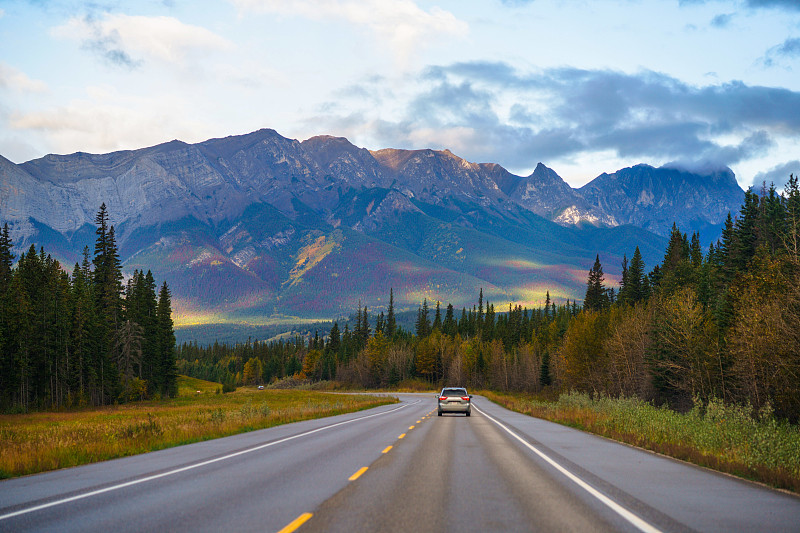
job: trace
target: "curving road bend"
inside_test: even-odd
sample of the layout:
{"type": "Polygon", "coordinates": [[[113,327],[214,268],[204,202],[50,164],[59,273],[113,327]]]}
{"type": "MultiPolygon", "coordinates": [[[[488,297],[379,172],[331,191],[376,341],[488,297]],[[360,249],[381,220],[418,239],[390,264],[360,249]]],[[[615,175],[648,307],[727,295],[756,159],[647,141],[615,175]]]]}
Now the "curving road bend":
{"type": "Polygon", "coordinates": [[[94,530],[137,531],[444,531],[800,531],[800,498],[500,408],[481,397],[475,397],[472,416],[452,415],[436,416],[433,394],[399,394],[402,403],[330,418],[303,422],[117,460],[0,482],[0,531],[79,531],[94,530]]]}

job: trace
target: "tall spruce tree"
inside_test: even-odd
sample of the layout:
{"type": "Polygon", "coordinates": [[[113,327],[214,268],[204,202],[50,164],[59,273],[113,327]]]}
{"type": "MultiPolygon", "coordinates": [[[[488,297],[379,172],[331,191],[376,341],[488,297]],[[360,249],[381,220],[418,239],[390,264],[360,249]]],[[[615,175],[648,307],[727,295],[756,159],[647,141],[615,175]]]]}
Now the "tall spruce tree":
{"type": "Polygon", "coordinates": [[[595,311],[608,307],[610,302],[607,289],[604,285],[604,278],[602,266],[600,262],[598,254],[592,268],[590,269],[587,281],[587,288],[584,300],[584,309],[595,311]]]}
{"type": "Polygon", "coordinates": [[[119,378],[113,357],[116,332],[120,326],[122,316],[122,275],[113,226],[109,226],[109,216],[104,202],[96,215],[95,222],[97,226],[94,257],[94,290],[99,319],[98,328],[99,348],[94,366],[99,370],[97,378],[99,387],[95,388],[93,402],[103,404],[116,397],[119,378]]]}
{"type": "Polygon", "coordinates": [[[160,372],[162,377],[161,388],[162,395],[173,397],[177,396],[176,343],[171,315],[171,293],[165,281],[160,289],[156,313],[158,342],[158,350],[160,357],[160,372]]]}
{"type": "Polygon", "coordinates": [[[417,337],[421,338],[426,337],[430,334],[431,327],[429,317],[428,318],[429,312],[427,303],[427,299],[424,299],[422,307],[418,309],[418,314],[415,326],[416,333],[417,337]]]}
{"type": "Polygon", "coordinates": [[[621,304],[630,303],[629,288],[630,283],[628,261],[627,257],[624,253],[622,263],[622,269],[620,285],[617,297],[617,301],[621,304]]]}
{"type": "Polygon", "coordinates": [[[3,294],[7,289],[10,284],[14,255],[12,252],[13,244],[7,223],[5,223],[2,230],[0,233],[0,294],[3,294]]]}
{"type": "Polygon", "coordinates": [[[341,340],[340,339],[340,331],[339,327],[338,322],[334,322],[329,334],[328,342],[326,347],[328,351],[334,354],[338,354],[340,347],[341,340]]]}
{"type": "Polygon", "coordinates": [[[387,338],[392,339],[396,332],[397,327],[395,314],[393,292],[393,288],[390,288],[390,297],[389,304],[387,312],[386,327],[386,334],[387,338]]]}
{"type": "Polygon", "coordinates": [[[645,265],[639,247],[637,246],[631,259],[627,275],[627,281],[625,286],[626,294],[626,300],[632,303],[642,301],[648,297],[649,288],[647,283],[648,279],[645,270],[645,265]]]}

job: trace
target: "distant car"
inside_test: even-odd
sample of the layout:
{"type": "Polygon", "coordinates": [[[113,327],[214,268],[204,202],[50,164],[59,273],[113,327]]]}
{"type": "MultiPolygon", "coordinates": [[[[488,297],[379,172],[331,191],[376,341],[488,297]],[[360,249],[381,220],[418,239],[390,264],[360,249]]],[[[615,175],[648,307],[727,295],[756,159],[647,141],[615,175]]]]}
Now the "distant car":
{"type": "Polygon", "coordinates": [[[464,413],[468,418],[471,414],[471,400],[472,396],[468,394],[465,388],[444,388],[437,397],[438,401],[438,416],[442,416],[444,412],[451,413],[464,413]]]}
{"type": "Polygon", "coordinates": [[[262,385],[260,385],[256,388],[259,390],[264,390],[264,386],[262,385]]]}

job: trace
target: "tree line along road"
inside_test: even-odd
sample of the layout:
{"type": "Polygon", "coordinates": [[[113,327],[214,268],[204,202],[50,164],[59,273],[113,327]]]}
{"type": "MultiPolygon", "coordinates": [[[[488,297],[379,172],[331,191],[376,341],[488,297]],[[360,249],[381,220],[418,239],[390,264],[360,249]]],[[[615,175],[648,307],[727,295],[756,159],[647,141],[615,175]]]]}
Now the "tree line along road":
{"type": "Polygon", "coordinates": [[[0,482],[0,531],[76,531],[99,530],[130,531],[437,531],[800,531],[800,498],[531,417],[515,413],[475,396],[471,418],[458,415],[437,416],[434,394],[398,394],[402,403],[329,418],[307,421],[121,459],[0,482]]]}

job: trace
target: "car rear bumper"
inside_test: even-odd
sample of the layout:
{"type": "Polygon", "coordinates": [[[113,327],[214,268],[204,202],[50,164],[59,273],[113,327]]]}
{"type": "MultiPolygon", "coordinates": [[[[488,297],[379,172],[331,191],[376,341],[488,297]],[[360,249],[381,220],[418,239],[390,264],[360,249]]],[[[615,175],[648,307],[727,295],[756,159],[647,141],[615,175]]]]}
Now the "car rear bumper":
{"type": "Polygon", "coordinates": [[[440,412],[454,412],[463,413],[471,411],[471,403],[444,403],[440,403],[438,408],[440,412]]]}

